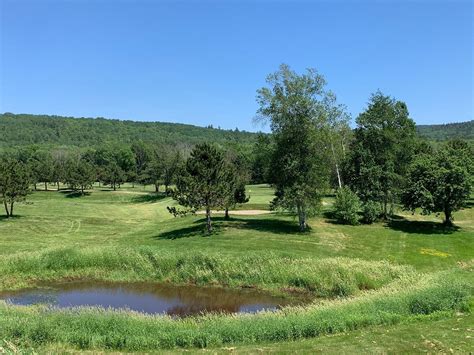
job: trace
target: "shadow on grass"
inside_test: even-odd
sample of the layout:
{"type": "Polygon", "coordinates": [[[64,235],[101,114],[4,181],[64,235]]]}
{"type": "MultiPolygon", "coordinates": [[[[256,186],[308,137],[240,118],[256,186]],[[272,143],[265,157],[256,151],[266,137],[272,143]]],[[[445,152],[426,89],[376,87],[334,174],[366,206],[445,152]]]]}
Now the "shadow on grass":
{"type": "Polygon", "coordinates": [[[0,223],[1,221],[5,221],[19,219],[24,218],[22,217],[24,216],[15,214],[12,216],[8,217],[4,214],[0,215],[0,223]]]}
{"type": "Polygon", "coordinates": [[[309,233],[310,228],[305,232],[300,232],[297,221],[290,221],[278,219],[252,218],[245,218],[231,217],[228,219],[222,216],[212,217],[213,228],[214,232],[210,235],[206,232],[205,227],[206,221],[204,217],[194,221],[193,226],[177,229],[161,233],[154,237],[158,239],[175,239],[199,236],[206,237],[219,234],[226,228],[245,229],[276,234],[287,235],[304,234],[309,233]]]}
{"type": "Polygon", "coordinates": [[[185,238],[201,236],[202,237],[208,237],[219,233],[220,227],[213,224],[214,231],[212,234],[208,234],[205,229],[205,224],[195,225],[188,227],[173,230],[161,233],[153,238],[160,239],[169,239],[171,240],[185,238]]]}
{"type": "Polygon", "coordinates": [[[149,193],[151,194],[146,194],[135,196],[130,200],[134,203],[153,203],[161,200],[167,197],[168,196],[164,193],[149,193]]]}
{"type": "Polygon", "coordinates": [[[393,219],[387,222],[386,225],[388,228],[406,233],[415,234],[451,234],[461,229],[457,226],[447,226],[440,222],[424,221],[410,221],[402,217],[398,216],[398,219],[393,219]]]}
{"type": "Polygon", "coordinates": [[[91,193],[89,191],[85,191],[82,193],[81,191],[69,190],[60,190],[59,192],[65,196],[67,198],[78,198],[86,196],[89,196],[91,193]]]}

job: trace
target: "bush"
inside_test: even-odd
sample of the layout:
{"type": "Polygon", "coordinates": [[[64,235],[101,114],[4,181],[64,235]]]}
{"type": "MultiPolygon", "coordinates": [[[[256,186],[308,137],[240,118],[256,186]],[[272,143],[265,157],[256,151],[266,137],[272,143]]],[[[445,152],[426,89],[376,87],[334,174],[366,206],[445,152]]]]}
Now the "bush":
{"type": "Polygon", "coordinates": [[[377,203],[373,201],[367,201],[363,206],[363,219],[364,223],[369,224],[371,224],[377,220],[380,214],[380,209],[378,203],[377,203]]]}
{"type": "Polygon", "coordinates": [[[335,215],[338,221],[347,224],[354,225],[358,225],[358,212],[360,208],[360,201],[357,195],[351,190],[347,187],[342,187],[344,188],[339,189],[336,195],[335,204],[335,215]]]}

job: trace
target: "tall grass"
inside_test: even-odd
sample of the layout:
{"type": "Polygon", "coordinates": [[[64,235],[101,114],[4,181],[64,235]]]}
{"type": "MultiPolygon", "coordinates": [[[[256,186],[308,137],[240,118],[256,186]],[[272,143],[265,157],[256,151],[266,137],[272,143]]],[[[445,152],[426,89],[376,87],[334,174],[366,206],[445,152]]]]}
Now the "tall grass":
{"type": "Polygon", "coordinates": [[[64,344],[81,349],[109,349],[137,351],[181,347],[205,347],[239,343],[249,344],[267,341],[287,341],[352,330],[372,325],[392,324],[415,317],[459,310],[466,312],[472,289],[468,284],[456,281],[465,277],[458,271],[426,275],[407,275],[378,290],[367,291],[359,296],[316,303],[305,307],[289,307],[277,312],[264,312],[253,315],[227,315],[217,314],[177,320],[168,317],[140,315],[136,313],[94,309],[62,310],[53,310],[39,306],[19,307],[0,302],[0,338],[25,346],[46,346],[50,344],[64,344]]]}
{"type": "Polygon", "coordinates": [[[286,290],[307,292],[320,297],[349,296],[365,289],[376,289],[402,276],[413,272],[410,267],[394,265],[382,261],[378,262],[344,258],[308,259],[294,259],[261,252],[250,253],[242,257],[221,256],[215,253],[193,252],[174,253],[150,248],[127,249],[113,248],[96,248],[76,249],[69,248],[48,250],[43,252],[21,253],[0,259],[0,289],[10,289],[23,287],[35,281],[56,279],[85,278],[121,281],[147,281],[238,287],[254,287],[276,291],[286,290]]]}

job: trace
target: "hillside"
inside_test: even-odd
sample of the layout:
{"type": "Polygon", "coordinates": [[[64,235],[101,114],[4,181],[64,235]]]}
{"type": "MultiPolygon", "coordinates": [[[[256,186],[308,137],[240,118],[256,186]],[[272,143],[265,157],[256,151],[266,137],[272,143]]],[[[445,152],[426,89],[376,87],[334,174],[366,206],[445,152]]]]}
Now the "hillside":
{"type": "Polygon", "coordinates": [[[48,145],[65,145],[81,147],[91,147],[99,144],[116,142],[127,143],[140,140],[157,144],[180,144],[191,145],[206,141],[210,141],[220,144],[224,144],[230,141],[236,141],[243,144],[252,142],[257,134],[243,131],[215,129],[183,124],[158,122],[144,122],[126,121],[98,118],[79,118],[55,116],[5,113],[0,115],[0,147],[13,146],[21,146],[33,144],[48,145]]]}
{"type": "MultiPolygon", "coordinates": [[[[223,144],[231,142],[237,142],[241,144],[249,144],[254,142],[256,134],[251,132],[203,127],[184,124],[159,122],[142,122],[100,118],[79,118],[56,116],[5,113],[0,115],[0,147],[22,146],[34,144],[43,145],[60,145],[82,147],[91,147],[106,143],[129,143],[139,140],[156,144],[191,145],[207,141],[223,144]]],[[[456,137],[470,140],[474,140],[474,120],[466,122],[445,124],[441,125],[418,125],[417,130],[421,136],[433,141],[441,141],[456,137]]]]}
{"type": "Polygon", "coordinates": [[[465,122],[434,125],[418,125],[417,130],[420,135],[430,140],[434,140],[439,141],[445,140],[453,138],[460,138],[468,140],[474,140],[474,120],[465,122]]]}

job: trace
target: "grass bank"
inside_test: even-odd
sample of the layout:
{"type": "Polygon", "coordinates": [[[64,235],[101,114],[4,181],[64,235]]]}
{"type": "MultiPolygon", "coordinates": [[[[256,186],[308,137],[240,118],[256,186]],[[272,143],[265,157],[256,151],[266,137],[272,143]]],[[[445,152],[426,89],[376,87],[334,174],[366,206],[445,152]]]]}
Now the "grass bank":
{"type": "Polygon", "coordinates": [[[0,290],[20,288],[42,280],[50,280],[84,278],[99,280],[168,282],[178,284],[212,285],[230,287],[253,287],[265,290],[278,291],[306,292],[317,297],[332,297],[353,295],[361,290],[376,289],[394,280],[414,272],[410,266],[393,265],[384,261],[368,261],[340,257],[320,259],[305,258],[295,259],[281,256],[271,253],[254,252],[240,257],[223,256],[207,252],[185,252],[178,253],[158,250],[147,247],[122,249],[114,247],[81,249],[69,248],[54,249],[37,252],[20,253],[0,259],[0,290]]]}
{"type": "Polygon", "coordinates": [[[68,345],[78,349],[107,349],[135,351],[182,347],[212,347],[230,344],[251,344],[272,341],[289,341],[354,330],[375,325],[391,325],[415,317],[423,317],[439,314],[447,315],[455,311],[467,311],[472,289],[465,280],[467,272],[458,270],[427,275],[408,275],[378,290],[365,292],[359,296],[345,299],[332,300],[303,307],[289,307],[277,312],[264,312],[253,315],[222,315],[218,314],[175,320],[168,317],[150,316],[128,312],[114,312],[101,309],[53,310],[39,306],[17,307],[0,302],[0,338],[21,346],[31,347],[46,346],[51,343],[68,345]]]}

